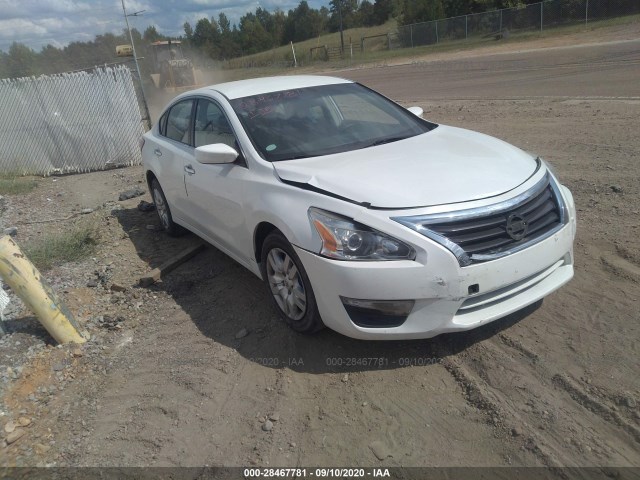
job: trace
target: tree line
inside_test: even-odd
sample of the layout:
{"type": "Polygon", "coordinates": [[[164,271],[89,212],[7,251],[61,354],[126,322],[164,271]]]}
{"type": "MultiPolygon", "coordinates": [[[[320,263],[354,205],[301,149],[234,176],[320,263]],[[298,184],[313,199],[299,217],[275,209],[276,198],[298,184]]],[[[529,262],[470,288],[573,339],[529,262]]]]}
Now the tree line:
{"type": "MultiPolygon", "coordinates": [[[[116,56],[116,46],[131,43],[128,32],[125,28],[122,33],[118,35],[111,33],[97,35],[92,41],[84,42],[73,41],[61,49],[51,45],[46,45],[38,52],[21,43],[13,42],[6,53],[0,50],[0,78],[11,78],[42,75],[89,69],[98,66],[108,64],[120,63],[124,60],[116,56]]],[[[135,43],[138,56],[143,57],[142,63],[150,60],[146,46],[150,43],[161,38],[153,26],[147,28],[142,35],[137,29],[132,29],[132,34],[135,43]]],[[[133,61],[133,59],[123,59],[127,61],[133,61]]]]}
{"type": "Polygon", "coordinates": [[[222,60],[256,53],[293,42],[298,42],[343,29],[381,25],[394,18],[400,26],[453,16],[475,13],[533,3],[541,0],[345,0],[330,0],[328,8],[311,9],[306,0],[302,0],[297,7],[286,12],[276,9],[273,13],[259,7],[253,12],[249,12],[241,17],[238,24],[232,26],[224,13],[219,14],[218,18],[201,18],[192,26],[188,21],[183,25],[185,41],[212,59],[222,60]]]}
{"type": "MultiPolygon", "coordinates": [[[[225,13],[220,13],[217,18],[201,18],[193,25],[187,22],[183,26],[184,33],[180,38],[185,48],[197,53],[202,57],[218,61],[260,52],[293,42],[298,42],[343,29],[381,25],[394,18],[400,26],[453,16],[475,13],[533,3],[538,0],[331,0],[326,8],[312,9],[306,0],[301,0],[297,6],[286,13],[279,9],[270,12],[261,7],[242,16],[237,24],[232,25],[225,13]]],[[[119,35],[109,33],[96,36],[91,42],[72,42],[61,49],[48,44],[38,52],[21,43],[14,42],[6,53],[0,50],[0,78],[7,78],[55,73],[86,68],[118,61],[115,55],[115,46],[130,43],[128,32],[124,31],[119,35]]],[[[150,67],[150,52],[147,47],[151,42],[168,38],[157,31],[156,26],[148,26],[142,34],[136,29],[132,30],[138,56],[143,57],[143,67],[150,67]]]]}
{"type": "Polygon", "coordinates": [[[293,42],[300,42],[327,33],[355,27],[366,27],[383,24],[393,17],[394,6],[403,3],[399,0],[376,0],[372,2],[368,0],[331,0],[328,6],[317,9],[311,8],[306,0],[301,0],[297,7],[286,12],[277,9],[271,13],[260,6],[253,12],[248,12],[240,18],[238,24],[232,26],[224,13],[219,14],[218,18],[201,18],[193,25],[187,22],[183,25],[185,41],[212,59],[223,60],[260,52],[293,42]]]}

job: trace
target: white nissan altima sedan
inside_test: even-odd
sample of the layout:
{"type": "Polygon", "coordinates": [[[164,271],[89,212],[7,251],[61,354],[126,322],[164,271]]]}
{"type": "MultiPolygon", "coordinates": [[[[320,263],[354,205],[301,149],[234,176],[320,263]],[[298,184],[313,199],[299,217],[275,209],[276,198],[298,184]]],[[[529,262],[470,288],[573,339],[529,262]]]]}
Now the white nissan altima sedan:
{"type": "Polygon", "coordinates": [[[570,190],[562,186],[544,161],[502,141],[483,134],[425,121],[419,106],[406,109],[365,86],[343,79],[318,76],[285,76],[224,83],[184,93],[170,102],[153,129],[145,134],[142,152],[146,176],[163,228],[171,235],[187,228],[239,262],[263,280],[275,307],[288,326],[299,332],[314,332],[325,326],[352,337],[364,339],[396,339],[427,338],[446,332],[467,330],[503,317],[541,299],[569,281],[573,275],[573,244],[576,228],[575,205],[570,190]]]}

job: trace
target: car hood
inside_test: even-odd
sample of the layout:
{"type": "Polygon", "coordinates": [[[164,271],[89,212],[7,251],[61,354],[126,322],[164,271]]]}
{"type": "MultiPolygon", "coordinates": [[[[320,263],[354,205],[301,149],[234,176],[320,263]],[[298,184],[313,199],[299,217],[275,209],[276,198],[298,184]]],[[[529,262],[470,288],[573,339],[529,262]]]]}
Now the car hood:
{"type": "Polygon", "coordinates": [[[373,147],[325,156],[276,162],[272,163],[281,180],[299,184],[375,208],[399,209],[431,206],[476,200],[499,195],[517,187],[526,181],[536,171],[538,164],[535,158],[510,144],[486,135],[458,128],[441,125],[431,131],[408,139],[373,147]]]}

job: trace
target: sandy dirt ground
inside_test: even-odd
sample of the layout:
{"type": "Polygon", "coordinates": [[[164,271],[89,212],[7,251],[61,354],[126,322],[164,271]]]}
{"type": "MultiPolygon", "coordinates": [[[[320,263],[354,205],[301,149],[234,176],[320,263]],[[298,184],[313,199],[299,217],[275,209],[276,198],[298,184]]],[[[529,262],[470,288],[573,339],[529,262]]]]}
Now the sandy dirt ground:
{"type": "MultiPolygon", "coordinates": [[[[514,53],[484,54],[397,66],[343,71],[339,74],[361,81],[406,105],[421,105],[427,119],[491,134],[548,159],[575,196],[579,217],[575,280],[540,304],[477,330],[423,341],[366,342],[349,339],[327,330],[308,338],[287,330],[271,308],[261,281],[212,247],[147,290],[136,286],[138,276],[197,240],[192,235],[173,240],[151,228],[160,225],[154,214],[135,209],[139,198],[117,203],[117,192],[139,184],[141,167],[44,180],[34,193],[10,198],[4,219],[6,226],[26,217],[50,218],[90,206],[101,225],[102,243],[94,258],[76,265],[55,268],[48,274],[94,337],[80,352],[43,346],[36,359],[27,361],[21,374],[3,385],[3,419],[28,416],[32,421],[22,439],[0,449],[4,465],[272,466],[640,466],[640,326],[638,312],[640,296],[640,138],[640,40],[603,45],[514,53]],[[97,329],[96,316],[120,317],[117,329],[97,329]],[[347,365],[360,358],[383,360],[366,365],[347,365]],[[86,284],[96,276],[103,280],[96,288],[86,284]],[[125,292],[111,292],[113,282],[125,287],[125,292]],[[272,430],[262,429],[269,417],[272,430]]],[[[45,344],[51,341],[32,322],[14,321],[4,352],[38,334],[45,344]]],[[[17,241],[36,235],[44,225],[21,225],[17,241]]]]}

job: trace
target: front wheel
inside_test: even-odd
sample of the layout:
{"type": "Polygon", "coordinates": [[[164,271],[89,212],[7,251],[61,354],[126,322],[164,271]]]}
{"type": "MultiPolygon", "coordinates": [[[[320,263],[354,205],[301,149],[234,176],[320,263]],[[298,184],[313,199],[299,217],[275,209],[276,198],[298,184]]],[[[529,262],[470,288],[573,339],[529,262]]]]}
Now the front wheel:
{"type": "Polygon", "coordinates": [[[164,231],[173,236],[178,236],[184,232],[184,229],[173,221],[170,209],[162,189],[157,179],[154,178],[151,182],[151,192],[156,208],[157,213],[164,231]]]}
{"type": "Polygon", "coordinates": [[[266,238],[262,248],[261,272],[269,293],[282,319],[294,330],[301,333],[313,333],[323,328],[324,326],[320,317],[312,288],[306,272],[292,246],[280,232],[273,232],[266,238]]]}

